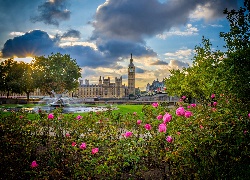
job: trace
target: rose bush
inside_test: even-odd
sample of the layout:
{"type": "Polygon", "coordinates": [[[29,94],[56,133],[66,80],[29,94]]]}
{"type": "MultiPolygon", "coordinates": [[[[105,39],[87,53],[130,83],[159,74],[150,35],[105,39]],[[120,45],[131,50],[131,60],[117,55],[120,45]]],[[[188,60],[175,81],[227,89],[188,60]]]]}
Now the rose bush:
{"type": "Polygon", "coordinates": [[[178,107],[169,110],[164,104],[156,103],[152,105],[144,106],[142,112],[132,112],[122,116],[115,111],[99,112],[91,112],[85,115],[73,114],[64,114],[58,109],[51,113],[39,112],[34,120],[29,120],[27,114],[20,112],[13,112],[9,115],[1,115],[1,144],[1,167],[2,177],[6,179],[120,179],[146,179],[145,175],[155,172],[163,179],[201,179],[205,177],[209,179],[244,179],[249,177],[249,125],[249,113],[238,109],[234,105],[234,101],[225,96],[221,97],[214,95],[207,104],[188,104],[181,100],[178,107]],[[210,105],[217,96],[216,105],[210,105]],[[212,109],[216,106],[216,112],[212,109]],[[138,114],[142,114],[139,120],[138,114]]]}

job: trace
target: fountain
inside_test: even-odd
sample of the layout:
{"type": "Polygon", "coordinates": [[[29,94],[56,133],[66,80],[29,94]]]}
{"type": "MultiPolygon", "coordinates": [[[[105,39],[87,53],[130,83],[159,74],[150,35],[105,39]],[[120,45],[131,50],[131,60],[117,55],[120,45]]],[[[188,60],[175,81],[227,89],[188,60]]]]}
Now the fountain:
{"type": "Polygon", "coordinates": [[[34,112],[38,112],[40,110],[47,111],[45,112],[50,112],[59,107],[62,108],[63,113],[68,113],[85,112],[89,112],[94,111],[92,112],[101,111],[105,111],[109,109],[106,107],[89,107],[83,106],[83,102],[82,99],[78,98],[73,98],[75,97],[70,98],[64,95],[66,93],[60,94],[56,94],[53,90],[52,92],[52,96],[50,97],[44,97],[41,101],[40,99],[39,104],[42,106],[38,106],[33,109],[34,112]]]}

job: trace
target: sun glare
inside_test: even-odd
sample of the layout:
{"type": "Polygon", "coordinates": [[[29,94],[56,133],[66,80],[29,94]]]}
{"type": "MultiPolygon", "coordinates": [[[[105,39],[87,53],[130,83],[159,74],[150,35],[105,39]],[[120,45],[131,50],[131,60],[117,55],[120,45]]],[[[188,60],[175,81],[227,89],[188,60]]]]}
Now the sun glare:
{"type": "Polygon", "coordinates": [[[22,58],[14,57],[15,62],[16,61],[20,61],[18,62],[23,61],[23,62],[30,63],[32,61],[33,57],[28,57],[22,58]]]}

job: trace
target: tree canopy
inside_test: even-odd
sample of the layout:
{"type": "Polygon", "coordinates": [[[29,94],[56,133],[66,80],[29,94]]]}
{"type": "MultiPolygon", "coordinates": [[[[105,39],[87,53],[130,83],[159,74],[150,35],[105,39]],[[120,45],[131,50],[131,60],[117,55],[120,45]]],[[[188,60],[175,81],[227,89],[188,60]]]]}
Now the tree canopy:
{"type": "Polygon", "coordinates": [[[42,56],[36,57],[35,58],[32,62],[33,67],[36,75],[35,78],[36,87],[38,87],[41,91],[50,94],[53,90],[57,93],[62,93],[66,91],[71,91],[78,86],[78,78],[81,77],[80,68],[77,64],[75,60],[70,57],[70,55],[64,54],[66,55],[59,54],[61,53],[57,53],[51,55],[47,57],[42,56]]]}
{"type": "Polygon", "coordinates": [[[228,11],[227,8],[224,12],[227,16],[230,26],[230,31],[220,33],[220,37],[224,39],[225,43],[225,51],[213,50],[210,40],[203,37],[202,41],[202,45],[195,47],[195,55],[193,58],[193,63],[190,67],[179,70],[172,70],[170,77],[165,79],[168,94],[181,96],[184,95],[193,97],[200,101],[203,101],[209,98],[212,93],[221,94],[225,94],[246,105],[249,104],[250,98],[249,94],[250,90],[250,42],[249,38],[250,34],[250,19],[249,10],[250,10],[248,1],[245,1],[245,8],[241,7],[238,11],[234,10],[228,11]]]}

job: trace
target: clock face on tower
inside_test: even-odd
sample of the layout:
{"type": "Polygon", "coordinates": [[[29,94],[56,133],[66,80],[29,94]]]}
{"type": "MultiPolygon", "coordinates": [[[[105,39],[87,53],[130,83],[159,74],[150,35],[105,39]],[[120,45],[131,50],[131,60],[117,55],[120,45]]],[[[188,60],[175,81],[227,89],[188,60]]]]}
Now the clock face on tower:
{"type": "Polygon", "coordinates": [[[129,72],[133,72],[133,69],[131,68],[130,67],[129,72]]]}

